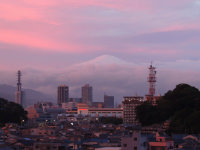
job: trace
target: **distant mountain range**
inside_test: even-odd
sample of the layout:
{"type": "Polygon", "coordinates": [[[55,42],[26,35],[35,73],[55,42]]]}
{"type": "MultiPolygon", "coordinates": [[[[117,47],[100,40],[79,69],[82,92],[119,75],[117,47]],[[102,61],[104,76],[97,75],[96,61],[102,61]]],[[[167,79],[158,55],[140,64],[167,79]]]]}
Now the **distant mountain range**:
{"type": "MultiPolygon", "coordinates": [[[[53,97],[31,89],[23,89],[23,90],[25,93],[25,105],[27,106],[32,105],[38,102],[38,101],[42,101],[55,102],[55,98],[53,98],[53,97]]],[[[0,97],[6,99],[10,101],[15,101],[15,95],[16,87],[10,86],[11,85],[0,84],[0,97]]]]}

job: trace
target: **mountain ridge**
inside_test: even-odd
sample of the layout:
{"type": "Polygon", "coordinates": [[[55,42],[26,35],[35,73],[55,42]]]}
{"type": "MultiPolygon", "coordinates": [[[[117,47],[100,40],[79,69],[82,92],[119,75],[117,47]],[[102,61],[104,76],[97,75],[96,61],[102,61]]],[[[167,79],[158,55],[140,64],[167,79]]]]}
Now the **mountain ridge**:
{"type": "Polygon", "coordinates": [[[110,55],[101,55],[99,56],[98,56],[94,58],[84,62],[77,64],[78,65],[86,65],[90,64],[101,65],[116,64],[121,65],[121,64],[128,65],[130,64],[135,65],[133,64],[128,62],[117,57],[110,55]]]}
{"type": "MultiPolygon", "coordinates": [[[[54,98],[51,97],[51,96],[38,91],[30,89],[23,89],[23,90],[25,93],[25,106],[29,106],[34,104],[38,102],[39,101],[46,101],[55,102],[54,98]]],[[[5,84],[0,84],[0,97],[8,100],[9,101],[13,101],[14,103],[15,99],[15,94],[16,88],[12,86],[5,84]]]]}

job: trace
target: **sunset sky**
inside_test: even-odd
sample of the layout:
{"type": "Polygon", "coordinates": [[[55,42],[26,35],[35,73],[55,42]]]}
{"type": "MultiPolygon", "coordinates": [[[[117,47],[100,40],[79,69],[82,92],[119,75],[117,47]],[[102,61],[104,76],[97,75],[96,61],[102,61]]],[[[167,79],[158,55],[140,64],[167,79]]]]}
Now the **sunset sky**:
{"type": "Polygon", "coordinates": [[[94,87],[95,99],[101,101],[104,93],[115,96],[118,102],[122,101],[122,96],[130,96],[136,94],[144,96],[148,91],[148,84],[146,83],[148,70],[147,69],[151,61],[156,66],[158,73],[157,93],[163,94],[168,90],[175,87],[176,84],[186,82],[200,88],[200,0],[169,0],[165,1],[159,0],[1,0],[0,5],[0,84],[7,84],[15,86],[17,69],[21,69],[23,74],[23,88],[31,88],[55,96],[56,92],[56,87],[60,84],[68,84],[71,88],[71,96],[80,97],[80,87],[88,82],[94,87]]]}

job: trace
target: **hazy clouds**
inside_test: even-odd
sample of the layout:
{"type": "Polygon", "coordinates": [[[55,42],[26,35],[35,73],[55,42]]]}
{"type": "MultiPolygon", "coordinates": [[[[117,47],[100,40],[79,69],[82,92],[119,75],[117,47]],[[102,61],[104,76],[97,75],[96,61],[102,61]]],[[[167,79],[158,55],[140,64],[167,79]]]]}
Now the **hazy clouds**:
{"type": "Polygon", "coordinates": [[[156,0],[86,0],[50,0],[31,0],[27,1],[23,0],[1,0],[0,6],[0,82],[11,85],[16,85],[16,70],[21,69],[23,73],[23,86],[48,93],[56,97],[56,87],[60,84],[64,83],[70,86],[70,95],[80,97],[80,89],[83,84],[90,83],[94,88],[95,100],[102,100],[104,91],[109,95],[114,95],[120,102],[123,95],[145,95],[148,91],[147,77],[148,73],[147,69],[151,61],[153,61],[158,71],[157,93],[163,93],[172,88],[177,84],[181,82],[187,82],[199,87],[200,39],[200,0],[184,0],[178,1],[170,0],[166,1],[156,0]],[[106,55],[116,56],[120,60],[106,55]]]}
{"type": "MultiPolygon", "coordinates": [[[[113,95],[118,103],[121,102],[123,96],[128,96],[139,95],[143,96],[148,93],[148,85],[147,81],[148,71],[149,64],[140,63],[132,63],[121,60],[112,56],[105,55],[86,62],[69,66],[61,70],[53,71],[55,70],[49,71],[42,70],[26,69],[22,70],[22,80],[24,88],[30,88],[52,95],[55,99],[56,95],[56,89],[59,84],[65,84],[69,86],[70,90],[70,97],[81,97],[81,88],[84,84],[88,83],[93,86],[94,94],[94,100],[99,101],[103,101],[103,94],[113,95]]],[[[199,88],[200,86],[200,79],[197,77],[200,76],[200,69],[197,65],[195,68],[195,64],[199,64],[199,61],[183,61],[171,62],[153,62],[157,68],[157,73],[156,94],[160,93],[163,94],[169,90],[175,87],[176,84],[183,83],[188,83],[199,88]]],[[[3,83],[15,85],[15,72],[3,72],[1,76],[0,82],[3,83]]]]}

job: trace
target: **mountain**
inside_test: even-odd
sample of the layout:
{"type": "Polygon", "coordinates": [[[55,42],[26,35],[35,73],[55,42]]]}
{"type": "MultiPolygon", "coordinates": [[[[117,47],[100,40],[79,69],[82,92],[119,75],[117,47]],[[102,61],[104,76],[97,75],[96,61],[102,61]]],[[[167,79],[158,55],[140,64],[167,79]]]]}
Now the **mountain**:
{"type": "MultiPolygon", "coordinates": [[[[80,63],[67,65],[61,68],[48,70],[39,67],[36,69],[30,68],[26,68],[22,69],[22,83],[33,90],[43,92],[39,94],[27,91],[28,97],[29,98],[28,103],[31,104],[35,103],[37,101],[53,101],[51,97],[53,97],[55,103],[57,93],[56,87],[61,84],[65,84],[69,86],[69,97],[81,97],[81,87],[87,83],[93,86],[93,96],[94,101],[103,101],[103,97],[104,93],[110,95],[115,96],[115,102],[121,103],[123,96],[127,96],[138,95],[142,96],[148,93],[148,86],[147,77],[149,72],[148,68],[151,63],[140,63],[133,60],[130,62],[125,59],[118,58],[114,56],[108,55],[103,55],[96,57],[80,63]],[[43,93],[48,95],[41,94],[43,93]]],[[[164,94],[168,89],[172,89],[176,84],[183,83],[188,83],[200,88],[200,79],[196,77],[200,76],[199,68],[191,68],[195,63],[200,61],[188,61],[184,61],[174,62],[154,62],[153,64],[156,68],[157,72],[157,76],[156,93],[164,94]],[[186,68],[190,68],[192,71],[186,71],[186,68]],[[185,70],[183,67],[180,66],[185,66],[185,70]]],[[[1,70],[1,74],[0,81],[1,84],[14,85],[16,84],[16,72],[9,72],[5,70],[1,70]]],[[[15,87],[9,88],[5,85],[0,87],[0,97],[4,97],[10,100],[14,100],[15,87]]]]}
{"type": "Polygon", "coordinates": [[[120,59],[114,56],[110,55],[103,55],[99,56],[91,60],[84,62],[78,65],[92,65],[90,64],[95,65],[106,65],[110,64],[123,65],[121,64],[126,65],[131,65],[129,64],[133,65],[133,64],[120,59]]]}
{"type": "MultiPolygon", "coordinates": [[[[39,101],[46,101],[55,102],[55,99],[48,95],[31,89],[23,89],[23,90],[25,93],[25,100],[26,106],[32,105],[38,102],[39,101]]],[[[3,84],[0,84],[0,97],[6,99],[10,101],[15,101],[15,94],[16,88],[12,86],[3,84]]]]}

